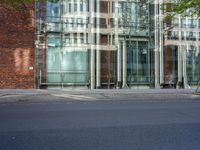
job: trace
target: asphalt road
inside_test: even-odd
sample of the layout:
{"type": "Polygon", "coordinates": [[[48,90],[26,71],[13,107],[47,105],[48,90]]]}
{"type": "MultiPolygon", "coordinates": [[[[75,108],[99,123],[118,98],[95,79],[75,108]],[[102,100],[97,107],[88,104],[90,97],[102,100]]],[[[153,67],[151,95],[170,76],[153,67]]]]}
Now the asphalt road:
{"type": "Polygon", "coordinates": [[[137,100],[140,96],[136,97],[134,101],[129,98],[134,96],[134,94],[129,96],[128,100],[124,99],[118,100],[82,100],[84,101],[76,100],[60,101],[55,101],[56,97],[54,97],[54,101],[41,101],[34,102],[30,101],[0,102],[0,150],[200,150],[200,101],[199,97],[192,98],[188,97],[184,99],[178,99],[177,95],[171,96],[169,100],[164,100],[162,95],[156,97],[147,96],[149,100],[141,98],[137,100]]]}

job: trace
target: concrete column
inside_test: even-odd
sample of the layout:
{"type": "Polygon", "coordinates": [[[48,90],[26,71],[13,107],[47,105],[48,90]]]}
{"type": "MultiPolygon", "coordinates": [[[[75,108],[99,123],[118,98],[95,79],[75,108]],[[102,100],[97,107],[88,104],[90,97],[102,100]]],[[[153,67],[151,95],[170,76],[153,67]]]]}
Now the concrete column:
{"type": "Polygon", "coordinates": [[[101,51],[98,49],[96,52],[96,87],[99,88],[101,87],[101,51]]]}
{"type": "Polygon", "coordinates": [[[95,53],[94,49],[91,49],[90,63],[90,71],[91,71],[90,75],[90,79],[91,83],[90,82],[91,86],[90,84],[91,89],[94,89],[95,87],[95,53]]]}
{"type": "MultiPolygon", "coordinates": [[[[121,83],[122,79],[121,68],[121,61],[122,63],[121,56],[121,42],[119,42],[119,45],[117,51],[117,82],[120,83],[121,83]]],[[[118,86],[119,86],[119,85],[118,84],[118,86]]]]}
{"type": "Polygon", "coordinates": [[[122,59],[123,63],[123,83],[122,88],[128,88],[127,83],[127,58],[126,45],[126,41],[123,41],[123,61],[122,59]]]}
{"type": "Polygon", "coordinates": [[[69,12],[69,7],[68,9],[69,3],[69,1],[68,1],[64,4],[65,6],[65,10],[68,14],[69,12]]]}
{"type": "Polygon", "coordinates": [[[97,25],[96,30],[96,51],[97,49],[96,54],[96,87],[99,88],[101,87],[101,58],[100,43],[100,1],[98,0],[96,2],[96,19],[97,19],[96,21],[97,25]]]}
{"type": "MultiPolygon", "coordinates": [[[[159,61],[160,59],[160,64],[159,62],[160,66],[159,65],[160,69],[160,75],[159,73],[160,79],[159,77],[160,82],[158,83],[163,84],[164,82],[164,60],[163,56],[164,58],[163,53],[163,44],[164,46],[163,40],[164,42],[163,37],[163,32],[164,30],[162,18],[159,18],[159,23],[160,27],[159,30],[160,28],[159,33],[159,38],[160,36],[159,43],[160,57],[159,61]]],[[[158,16],[163,16],[162,13],[162,11],[160,11],[160,15],[158,16]]]]}
{"type": "Polygon", "coordinates": [[[154,54],[155,58],[155,88],[160,88],[160,83],[159,79],[160,73],[160,63],[159,48],[159,42],[158,33],[158,29],[159,25],[158,27],[159,22],[158,15],[158,0],[155,0],[155,20],[154,18],[155,22],[155,48],[154,52],[155,50],[155,56],[154,54]]]}
{"type": "Polygon", "coordinates": [[[118,0],[115,0],[115,12],[113,18],[115,18],[115,24],[114,22],[115,28],[114,27],[115,31],[114,29],[115,33],[114,31],[115,41],[115,45],[117,52],[117,79],[118,85],[117,83],[118,88],[121,88],[119,84],[120,83],[121,85],[122,79],[122,71],[121,73],[122,69],[121,71],[122,67],[122,61],[121,56],[122,58],[121,50],[122,46],[120,41],[119,40],[119,32],[118,34],[119,30],[118,25],[119,15],[118,17],[119,13],[118,15],[119,4],[118,0]]]}
{"type": "Polygon", "coordinates": [[[81,44],[81,38],[80,33],[77,33],[77,45],[80,46],[81,44]]]}
{"type": "Polygon", "coordinates": [[[182,55],[183,61],[183,70],[184,84],[184,88],[188,88],[187,75],[187,69],[186,56],[187,51],[189,47],[189,45],[187,45],[183,51],[183,57],[182,55]]]}
{"type": "Polygon", "coordinates": [[[86,11],[87,13],[87,2],[85,1],[83,1],[83,12],[85,16],[84,17],[83,21],[84,35],[84,44],[88,44],[88,39],[89,37],[87,35],[87,30],[88,26],[87,28],[88,23],[87,25],[88,22],[87,19],[86,11]]]}
{"type": "Polygon", "coordinates": [[[71,10],[73,14],[74,12],[74,0],[71,0],[71,10]]]}
{"type": "Polygon", "coordinates": [[[90,8],[89,7],[90,13],[89,11],[90,17],[90,30],[91,28],[90,33],[90,47],[91,51],[90,58],[90,85],[91,89],[94,89],[95,87],[95,50],[93,44],[94,46],[94,18],[93,20],[94,16],[93,18],[94,10],[94,0],[89,0],[90,8]]]}
{"type": "Polygon", "coordinates": [[[183,66],[182,53],[181,47],[183,46],[179,45],[178,48],[178,82],[182,82],[183,74],[183,66]]]}
{"type": "MultiPolygon", "coordinates": [[[[181,18],[180,14],[178,18],[179,20],[179,28],[181,28],[181,18]]],[[[181,31],[177,31],[179,32],[179,41],[182,41],[181,31]]]]}
{"type": "Polygon", "coordinates": [[[74,33],[70,33],[70,44],[72,48],[74,45],[74,33]]]}

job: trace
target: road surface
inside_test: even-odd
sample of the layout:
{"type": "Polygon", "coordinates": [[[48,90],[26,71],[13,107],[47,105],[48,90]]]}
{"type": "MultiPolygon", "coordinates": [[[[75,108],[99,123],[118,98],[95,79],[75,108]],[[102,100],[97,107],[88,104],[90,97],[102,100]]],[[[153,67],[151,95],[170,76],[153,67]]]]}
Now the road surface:
{"type": "Polygon", "coordinates": [[[178,95],[168,95],[170,96],[160,94],[156,96],[151,94],[128,94],[115,100],[111,98],[106,99],[105,94],[103,100],[98,97],[86,95],[65,95],[63,96],[50,95],[36,96],[27,96],[23,98],[9,96],[5,96],[5,99],[19,99],[16,101],[5,102],[5,101],[0,102],[0,150],[200,150],[200,100],[198,96],[178,95]],[[51,101],[45,101],[44,98],[51,98],[51,101]],[[33,100],[37,97],[37,101],[33,100]],[[83,101],[80,96],[83,96],[83,101]]]}

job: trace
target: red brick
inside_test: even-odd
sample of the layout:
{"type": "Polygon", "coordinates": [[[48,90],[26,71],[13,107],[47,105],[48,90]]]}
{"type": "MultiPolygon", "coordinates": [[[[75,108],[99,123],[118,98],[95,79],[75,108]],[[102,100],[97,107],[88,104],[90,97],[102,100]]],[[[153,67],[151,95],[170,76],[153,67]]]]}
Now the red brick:
{"type": "Polygon", "coordinates": [[[33,67],[34,65],[34,27],[31,21],[32,13],[29,12],[31,11],[26,11],[26,10],[22,12],[11,10],[10,10],[0,7],[0,13],[1,11],[0,19],[1,23],[0,28],[0,88],[12,88],[27,89],[34,88],[34,70],[30,70],[29,67],[33,67]]]}

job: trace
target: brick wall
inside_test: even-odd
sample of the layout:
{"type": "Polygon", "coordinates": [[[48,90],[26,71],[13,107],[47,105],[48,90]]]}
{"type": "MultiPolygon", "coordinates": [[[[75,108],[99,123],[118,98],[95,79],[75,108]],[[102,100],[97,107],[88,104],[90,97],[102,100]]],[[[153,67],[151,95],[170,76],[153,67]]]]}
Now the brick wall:
{"type": "Polygon", "coordinates": [[[25,10],[21,11],[16,11],[4,8],[0,6],[0,62],[0,88],[12,88],[27,89],[34,88],[34,31],[33,22],[31,18],[32,14],[30,10],[32,8],[25,10]]]}

